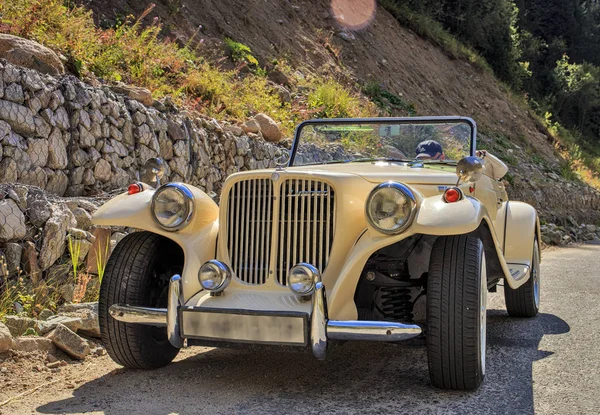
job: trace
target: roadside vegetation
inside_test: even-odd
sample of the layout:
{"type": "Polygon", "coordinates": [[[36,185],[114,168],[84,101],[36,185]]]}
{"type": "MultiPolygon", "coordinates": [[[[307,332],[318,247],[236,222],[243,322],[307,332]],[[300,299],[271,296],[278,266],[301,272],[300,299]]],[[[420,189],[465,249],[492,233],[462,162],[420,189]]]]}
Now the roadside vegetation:
{"type": "MultiPolygon", "coordinates": [[[[232,39],[225,39],[225,47],[236,68],[228,69],[207,61],[202,55],[202,42],[192,42],[183,46],[161,36],[162,25],[158,19],[146,21],[153,5],[138,17],[128,16],[112,28],[100,29],[94,23],[91,11],[62,0],[12,0],[1,3],[0,31],[34,40],[60,53],[66,58],[68,70],[83,78],[95,78],[105,82],[122,82],[145,87],[151,90],[155,99],[168,95],[178,104],[216,118],[242,120],[262,111],[281,124],[284,133],[290,134],[297,122],[316,116],[363,116],[376,115],[378,109],[361,97],[359,89],[346,86],[333,79],[314,76],[298,79],[290,72],[291,81],[301,83],[304,92],[285,102],[276,88],[267,79],[267,73],[261,66],[249,47],[232,39]],[[200,44],[194,48],[191,43],[200,44]]],[[[278,70],[287,68],[283,62],[278,70]]]]}
{"type": "MultiPolygon", "coordinates": [[[[72,292],[68,296],[73,304],[92,301],[97,301],[101,282],[109,253],[109,245],[99,246],[94,250],[96,267],[93,273],[84,266],[84,261],[81,254],[81,241],[68,235],[67,239],[68,257],[63,258],[54,266],[61,271],[56,271],[42,280],[36,275],[27,274],[23,269],[18,269],[16,276],[0,283],[0,321],[8,314],[23,313],[31,317],[37,317],[44,308],[56,313],[59,306],[65,302],[65,286],[72,286],[72,292]]],[[[0,257],[0,269],[4,266],[4,275],[8,275],[3,257],[0,257]]]]}
{"type": "Polygon", "coordinates": [[[600,2],[588,0],[573,2],[561,0],[495,0],[482,2],[478,0],[381,0],[381,4],[402,24],[443,49],[449,57],[466,60],[483,70],[491,71],[514,92],[514,96],[537,121],[541,130],[551,137],[559,154],[567,161],[561,170],[563,177],[583,180],[600,190],[600,2]]]}

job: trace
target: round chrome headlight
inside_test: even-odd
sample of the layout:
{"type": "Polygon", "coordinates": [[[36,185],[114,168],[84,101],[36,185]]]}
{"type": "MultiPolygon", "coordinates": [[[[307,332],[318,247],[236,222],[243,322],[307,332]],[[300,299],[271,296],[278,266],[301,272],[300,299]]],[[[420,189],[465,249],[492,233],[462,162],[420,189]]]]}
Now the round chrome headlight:
{"type": "Polygon", "coordinates": [[[175,231],[181,229],[187,225],[191,219],[193,214],[193,195],[191,191],[181,183],[169,183],[156,190],[152,200],[152,214],[157,224],[162,228],[169,231],[175,231]]]}
{"type": "Polygon", "coordinates": [[[231,278],[231,272],[228,266],[221,262],[216,260],[210,260],[201,266],[198,276],[201,286],[205,289],[212,292],[221,292],[227,287],[231,278]]]}
{"type": "Polygon", "coordinates": [[[386,182],[375,187],[368,197],[366,205],[366,216],[369,223],[380,232],[387,234],[398,234],[409,226],[414,216],[416,205],[416,200],[411,190],[406,186],[402,184],[394,182],[386,182]]]}
{"type": "Polygon", "coordinates": [[[291,268],[289,275],[289,287],[295,294],[302,295],[310,295],[314,289],[319,272],[314,266],[306,263],[300,263],[291,268]]]}

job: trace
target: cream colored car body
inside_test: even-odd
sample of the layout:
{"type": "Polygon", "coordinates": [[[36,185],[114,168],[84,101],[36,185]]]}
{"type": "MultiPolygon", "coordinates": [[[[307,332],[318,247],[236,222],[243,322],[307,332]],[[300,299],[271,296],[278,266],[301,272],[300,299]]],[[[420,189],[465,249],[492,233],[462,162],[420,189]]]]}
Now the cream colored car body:
{"type": "MultiPolygon", "coordinates": [[[[289,179],[317,179],[330,185],[335,191],[335,229],[329,262],[322,275],[322,281],[327,290],[328,317],[333,320],[357,320],[357,312],[354,296],[359,278],[368,259],[375,251],[416,234],[445,236],[478,232],[484,242],[488,266],[488,278],[503,278],[514,289],[528,281],[535,235],[539,238],[539,223],[535,210],[525,203],[509,201],[504,187],[490,168],[476,183],[465,183],[460,185],[466,197],[457,203],[445,203],[442,198],[443,188],[457,184],[457,173],[446,168],[424,167],[411,167],[405,163],[367,162],[329,165],[318,165],[242,172],[231,175],[225,182],[222,192],[223,203],[220,207],[202,191],[190,185],[186,185],[194,194],[194,215],[188,226],[177,232],[165,231],[156,224],[151,213],[151,201],[155,190],[146,185],[143,192],[132,195],[122,194],[103,205],[94,215],[93,224],[103,226],[127,226],[159,234],[176,242],[184,252],[185,262],[182,278],[183,302],[186,306],[216,308],[220,309],[282,312],[295,311],[310,313],[310,302],[303,301],[291,292],[289,288],[278,284],[272,273],[264,284],[250,285],[234,277],[222,296],[210,296],[198,283],[198,271],[202,264],[211,259],[217,259],[229,265],[226,222],[227,208],[228,195],[233,185],[241,179],[261,178],[270,180],[276,172],[278,181],[289,179]],[[412,225],[405,231],[397,235],[385,235],[369,226],[365,217],[365,201],[375,186],[388,180],[403,183],[412,189],[417,200],[417,211],[412,225]]],[[[272,255],[269,269],[275,268],[276,257],[272,255]]],[[[280,186],[274,186],[274,197],[278,199],[280,186]]],[[[274,247],[277,243],[275,235],[270,243],[274,247]]],[[[184,333],[187,324],[183,321],[184,333]]]]}

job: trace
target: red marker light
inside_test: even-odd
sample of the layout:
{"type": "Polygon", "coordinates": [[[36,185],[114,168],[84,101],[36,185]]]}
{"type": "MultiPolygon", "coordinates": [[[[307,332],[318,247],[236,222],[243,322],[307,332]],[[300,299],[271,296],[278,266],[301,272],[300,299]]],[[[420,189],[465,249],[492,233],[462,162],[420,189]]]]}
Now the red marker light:
{"type": "Polygon", "coordinates": [[[448,203],[453,203],[458,201],[461,200],[462,196],[461,191],[457,188],[447,188],[443,195],[444,200],[448,203]]]}
{"type": "Polygon", "coordinates": [[[128,195],[132,195],[143,191],[143,188],[141,184],[139,183],[133,183],[128,186],[128,195]]]}

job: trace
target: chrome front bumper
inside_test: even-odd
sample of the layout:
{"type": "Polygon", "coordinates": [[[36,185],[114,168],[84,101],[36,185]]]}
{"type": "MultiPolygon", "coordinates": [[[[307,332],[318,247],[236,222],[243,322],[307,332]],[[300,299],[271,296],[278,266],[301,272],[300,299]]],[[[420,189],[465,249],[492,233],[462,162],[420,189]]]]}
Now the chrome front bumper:
{"type": "MultiPolygon", "coordinates": [[[[380,321],[345,321],[331,320],[327,319],[326,294],[324,285],[319,281],[312,297],[311,314],[308,325],[308,337],[307,342],[311,347],[314,355],[319,359],[325,359],[329,340],[385,341],[389,342],[406,340],[420,335],[423,331],[419,325],[380,321]]],[[[194,312],[200,315],[209,313],[204,313],[201,307],[184,307],[181,295],[181,278],[178,274],[170,280],[169,293],[169,304],[167,309],[150,308],[116,304],[109,307],[109,312],[112,317],[121,322],[166,327],[169,340],[174,346],[179,348],[183,346],[183,340],[180,314],[187,312],[194,312]]],[[[275,316],[257,312],[251,313],[264,320],[275,316]]],[[[246,335],[245,340],[252,343],[256,340],[246,335]]],[[[296,339],[290,339],[289,344],[300,344],[296,339]]],[[[237,311],[232,318],[241,314],[237,311]]]]}

